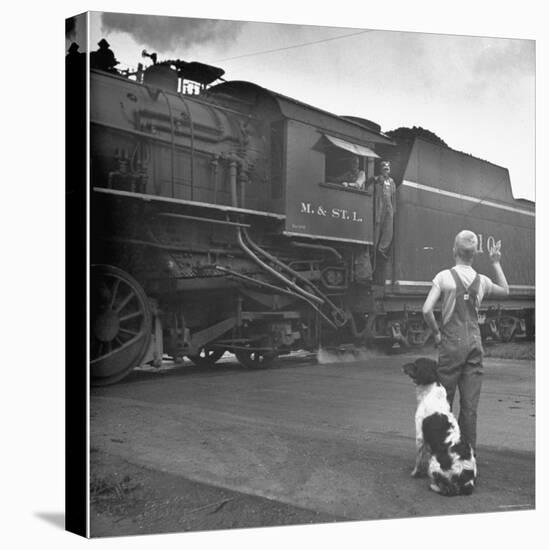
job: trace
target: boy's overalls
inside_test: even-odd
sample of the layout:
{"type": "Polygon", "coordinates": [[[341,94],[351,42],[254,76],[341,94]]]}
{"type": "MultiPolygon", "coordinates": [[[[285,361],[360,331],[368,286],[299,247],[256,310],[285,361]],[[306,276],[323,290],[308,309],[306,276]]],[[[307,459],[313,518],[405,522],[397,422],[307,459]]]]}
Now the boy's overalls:
{"type": "Polygon", "coordinates": [[[483,369],[482,360],[483,354],[480,330],[478,322],[477,297],[480,284],[480,277],[478,273],[470,286],[467,290],[461,279],[454,269],[450,269],[451,273],[455,281],[456,287],[456,300],[454,309],[449,320],[441,329],[442,339],[439,352],[439,366],[438,370],[441,383],[445,387],[450,405],[452,406],[457,386],[460,396],[460,412],[458,421],[463,438],[476,448],[476,438],[477,412],[481,388],[483,369]]]}

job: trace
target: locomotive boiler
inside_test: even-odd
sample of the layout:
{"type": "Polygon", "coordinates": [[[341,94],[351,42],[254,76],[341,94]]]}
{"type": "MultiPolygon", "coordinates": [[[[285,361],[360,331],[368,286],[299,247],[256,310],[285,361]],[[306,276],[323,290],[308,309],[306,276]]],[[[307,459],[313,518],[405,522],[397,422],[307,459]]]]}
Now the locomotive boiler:
{"type": "Polygon", "coordinates": [[[383,133],[379,126],[369,120],[332,114],[249,82],[224,81],[221,68],[176,59],[155,64],[132,75],[95,69],[90,70],[90,371],[92,384],[116,383],[142,362],[159,363],[164,355],[189,358],[197,365],[212,365],[228,350],[246,367],[267,367],[275,357],[299,349],[314,350],[322,346],[389,344],[422,345],[429,336],[419,313],[432,275],[448,264],[453,235],[465,226],[481,234],[479,270],[487,272],[485,251],[490,239],[503,240],[507,273],[513,292],[507,301],[488,302],[482,318],[488,335],[507,338],[530,331],[533,324],[534,205],[513,200],[507,170],[417,138],[400,142],[383,133]],[[394,240],[388,261],[375,252],[375,196],[360,187],[344,186],[337,179],[351,158],[359,159],[359,169],[370,179],[380,156],[392,160],[398,190],[394,240]]]}

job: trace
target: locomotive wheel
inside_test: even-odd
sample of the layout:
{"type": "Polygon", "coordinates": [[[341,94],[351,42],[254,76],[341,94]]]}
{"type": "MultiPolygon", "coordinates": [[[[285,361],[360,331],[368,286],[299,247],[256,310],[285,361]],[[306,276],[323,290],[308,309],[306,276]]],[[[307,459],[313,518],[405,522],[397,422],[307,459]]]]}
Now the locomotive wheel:
{"type": "Polygon", "coordinates": [[[234,351],[235,355],[238,360],[244,367],[252,369],[263,369],[267,368],[271,365],[278,355],[277,351],[263,351],[239,349],[234,351]]]}
{"type": "Polygon", "coordinates": [[[221,358],[225,351],[224,349],[218,348],[209,348],[203,347],[198,354],[194,355],[189,355],[188,357],[196,366],[201,367],[211,367],[221,358]]]}
{"type": "Polygon", "coordinates": [[[151,337],[151,312],[147,297],[140,284],[132,277],[121,269],[108,265],[91,265],[90,301],[91,305],[90,334],[90,377],[92,385],[107,385],[119,381],[140,363],[148,349],[151,337]]]}

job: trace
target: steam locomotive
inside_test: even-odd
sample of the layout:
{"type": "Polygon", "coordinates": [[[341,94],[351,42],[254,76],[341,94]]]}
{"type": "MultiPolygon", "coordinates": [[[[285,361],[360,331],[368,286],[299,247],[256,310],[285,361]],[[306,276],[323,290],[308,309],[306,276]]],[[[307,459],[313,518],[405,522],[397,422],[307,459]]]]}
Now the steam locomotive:
{"type": "Polygon", "coordinates": [[[423,345],[430,335],[420,312],[433,275],[451,262],[452,237],[463,228],[473,229],[479,236],[478,270],[491,275],[487,249],[498,240],[503,243],[505,270],[512,290],[508,298],[484,302],[480,317],[484,336],[507,340],[534,332],[534,203],[513,198],[507,170],[418,135],[388,136],[378,125],[366,119],[335,115],[249,82],[223,80],[223,70],[201,63],[176,60],[159,61],[152,55],[153,65],[127,74],[106,67],[90,69],[90,351],[92,384],[111,384],[125,377],[136,365],[186,356],[198,365],[213,365],[226,351],[233,352],[243,366],[265,368],[278,356],[299,349],[313,350],[344,345],[423,345]],[[376,253],[376,197],[361,188],[341,185],[336,178],[350,157],[357,158],[367,178],[373,177],[379,157],[390,160],[397,189],[393,241],[388,259],[376,253]]]}

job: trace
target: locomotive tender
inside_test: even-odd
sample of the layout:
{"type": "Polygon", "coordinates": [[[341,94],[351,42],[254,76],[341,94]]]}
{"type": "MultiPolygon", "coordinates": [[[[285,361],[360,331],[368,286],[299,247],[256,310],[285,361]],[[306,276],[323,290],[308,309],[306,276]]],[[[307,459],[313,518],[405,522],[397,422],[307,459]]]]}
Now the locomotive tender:
{"type": "Polygon", "coordinates": [[[149,361],[159,364],[164,353],[175,358],[187,356],[196,364],[211,365],[229,350],[247,367],[265,367],[277,356],[295,350],[347,344],[370,345],[377,342],[422,345],[429,337],[420,312],[433,275],[451,262],[452,237],[464,227],[478,232],[480,241],[477,269],[490,275],[486,249],[501,239],[511,294],[506,300],[486,301],[481,317],[485,334],[505,339],[533,330],[534,292],[534,203],[513,199],[507,170],[418,137],[395,141],[366,119],[338,116],[248,82],[222,81],[223,70],[206,65],[175,60],[158,63],[133,75],[90,69],[90,242],[91,268],[90,371],[92,384],[108,384],[120,380],[136,366],[149,361]],[[373,176],[376,158],[390,159],[398,192],[392,250],[388,260],[375,253],[375,197],[366,191],[333,183],[350,156],[358,157],[367,178],[373,176]]]}

